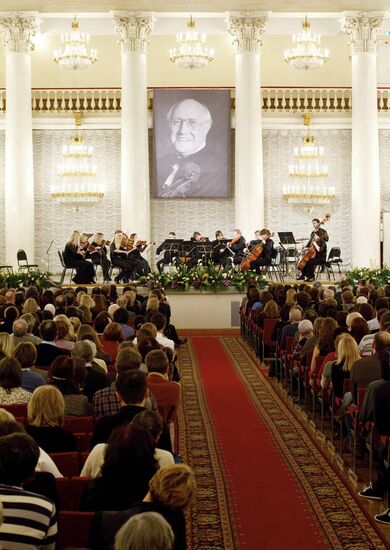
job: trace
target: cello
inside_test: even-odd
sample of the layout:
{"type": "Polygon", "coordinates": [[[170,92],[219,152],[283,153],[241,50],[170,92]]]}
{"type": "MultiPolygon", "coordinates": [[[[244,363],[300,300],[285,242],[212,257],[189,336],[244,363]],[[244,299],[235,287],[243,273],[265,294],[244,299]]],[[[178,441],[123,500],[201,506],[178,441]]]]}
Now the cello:
{"type": "MultiPolygon", "coordinates": [[[[297,269],[301,271],[304,269],[309,260],[315,258],[317,254],[317,249],[313,242],[307,249],[302,256],[300,260],[297,265],[297,269]]],[[[330,220],[331,216],[330,213],[326,213],[324,217],[320,222],[319,227],[330,220]]]]}
{"type": "MultiPolygon", "coordinates": [[[[251,263],[257,259],[262,253],[264,248],[264,243],[260,243],[260,244],[253,246],[249,252],[240,264],[241,270],[246,271],[247,271],[251,268],[251,263]]],[[[268,235],[271,239],[274,235],[274,233],[272,233],[268,232],[268,235]]]]}

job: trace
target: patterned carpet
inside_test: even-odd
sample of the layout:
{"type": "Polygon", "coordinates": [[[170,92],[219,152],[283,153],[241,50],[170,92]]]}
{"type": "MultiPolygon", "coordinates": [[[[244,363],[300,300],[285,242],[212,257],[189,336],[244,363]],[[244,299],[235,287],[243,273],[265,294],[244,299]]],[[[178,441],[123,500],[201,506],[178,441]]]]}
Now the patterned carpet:
{"type": "MultiPolygon", "coordinates": [[[[202,340],[207,347],[207,342],[216,339],[245,391],[246,396],[260,421],[265,424],[270,436],[270,444],[274,445],[288,471],[298,488],[297,506],[303,506],[309,515],[323,547],[355,550],[388,548],[376,527],[317,446],[288,407],[284,404],[255,364],[240,338],[232,337],[213,336],[202,340]]],[[[183,403],[179,416],[179,436],[180,452],[184,460],[195,470],[198,486],[198,497],[195,505],[188,515],[189,550],[232,549],[244,548],[244,544],[240,531],[242,518],[234,503],[235,499],[233,488],[237,489],[231,475],[231,464],[227,463],[210,409],[209,388],[205,387],[195,350],[197,339],[201,336],[193,336],[188,345],[180,349],[179,353],[183,390],[183,403]]],[[[276,535],[274,545],[268,543],[267,549],[280,547],[281,540],[276,535]]],[[[245,545],[246,550],[258,550],[253,546],[245,545]]],[[[219,382],[220,388],[223,393],[223,383],[219,382]]]]}

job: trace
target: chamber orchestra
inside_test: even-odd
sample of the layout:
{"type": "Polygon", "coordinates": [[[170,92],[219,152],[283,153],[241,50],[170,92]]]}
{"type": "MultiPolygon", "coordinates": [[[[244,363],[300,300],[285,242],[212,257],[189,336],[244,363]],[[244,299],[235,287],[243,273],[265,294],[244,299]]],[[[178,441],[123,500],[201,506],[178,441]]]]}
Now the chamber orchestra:
{"type": "MultiPolygon", "coordinates": [[[[155,250],[156,267],[161,272],[165,266],[185,266],[189,268],[202,264],[212,263],[223,269],[228,265],[244,271],[252,270],[258,273],[275,263],[284,259],[287,267],[287,256],[293,256],[296,280],[314,281],[317,265],[320,269],[326,264],[328,233],[322,226],[330,220],[330,214],[326,214],[323,219],[313,218],[311,234],[306,244],[299,250],[292,233],[278,233],[279,243],[275,246],[274,238],[275,234],[266,228],[254,231],[254,238],[248,241],[238,228],[234,230],[232,238],[226,238],[221,230],[217,230],[213,240],[196,230],[188,240],[177,239],[175,231],[170,232],[165,239],[155,250]]],[[[156,243],[142,239],[135,233],[127,234],[120,230],[116,230],[111,240],[107,240],[100,231],[94,234],[82,233],[75,230],[71,234],[63,252],[63,257],[65,265],[74,269],[76,273],[72,281],[77,284],[91,284],[95,282],[97,266],[101,266],[104,282],[110,282],[113,268],[117,268],[118,273],[114,279],[115,283],[127,283],[151,272],[149,261],[144,257],[156,243]]]]}

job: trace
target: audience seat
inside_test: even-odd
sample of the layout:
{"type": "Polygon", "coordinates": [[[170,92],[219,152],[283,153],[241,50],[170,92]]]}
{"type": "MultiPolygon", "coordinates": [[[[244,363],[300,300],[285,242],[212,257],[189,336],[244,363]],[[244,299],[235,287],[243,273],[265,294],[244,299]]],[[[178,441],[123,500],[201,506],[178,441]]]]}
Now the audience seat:
{"type": "Polygon", "coordinates": [[[89,534],[91,527],[94,514],[93,512],[65,511],[59,513],[58,520],[58,529],[57,550],[63,550],[71,548],[87,548],[87,543],[89,534]]]}
{"type": "Polygon", "coordinates": [[[27,404],[11,404],[7,405],[2,403],[1,407],[9,412],[14,415],[14,417],[26,418],[27,416],[27,404]]]}
{"type": "Polygon", "coordinates": [[[56,487],[63,510],[71,510],[70,489],[70,481],[68,477],[64,477],[62,478],[55,478],[56,487]]]}
{"type": "Polygon", "coordinates": [[[59,470],[63,475],[68,477],[77,476],[80,472],[80,458],[78,452],[67,452],[65,453],[51,453],[50,456],[57,466],[59,470]]]}
{"type": "Polygon", "coordinates": [[[94,430],[94,418],[91,416],[78,417],[73,416],[69,417],[64,417],[64,428],[69,431],[75,434],[86,433],[92,433],[94,430]]]}
{"type": "Polygon", "coordinates": [[[74,476],[70,480],[70,505],[71,509],[76,511],[80,509],[81,500],[86,486],[90,478],[86,477],[74,476]]]}
{"type": "Polygon", "coordinates": [[[74,433],[74,435],[76,439],[78,451],[81,453],[88,451],[90,447],[90,445],[92,438],[93,433],[92,432],[90,433],[74,433]]]}

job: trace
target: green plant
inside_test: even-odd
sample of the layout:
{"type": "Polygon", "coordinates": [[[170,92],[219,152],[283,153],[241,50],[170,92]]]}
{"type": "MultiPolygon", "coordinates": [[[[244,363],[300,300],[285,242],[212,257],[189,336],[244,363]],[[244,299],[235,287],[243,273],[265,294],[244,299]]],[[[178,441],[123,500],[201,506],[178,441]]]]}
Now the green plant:
{"type": "Polygon", "coordinates": [[[233,287],[240,292],[243,292],[250,283],[257,285],[260,288],[264,288],[267,283],[266,279],[254,271],[236,271],[233,266],[228,266],[225,270],[211,262],[206,265],[199,265],[191,268],[181,265],[177,267],[171,266],[168,271],[162,272],[154,270],[146,276],[140,277],[136,283],[150,288],[156,286],[160,286],[167,290],[184,291],[192,289],[203,291],[221,292],[233,287]]]}
{"type": "Polygon", "coordinates": [[[387,265],[382,268],[359,268],[357,267],[353,268],[346,273],[343,279],[347,281],[351,286],[354,286],[370,284],[374,285],[375,287],[379,287],[390,283],[390,269],[387,265]]]}
{"type": "Polygon", "coordinates": [[[45,288],[49,288],[59,285],[51,280],[52,273],[38,270],[27,272],[4,273],[0,273],[0,288],[12,288],[25,287],[34,285],[38,287],[45,288]]]}

